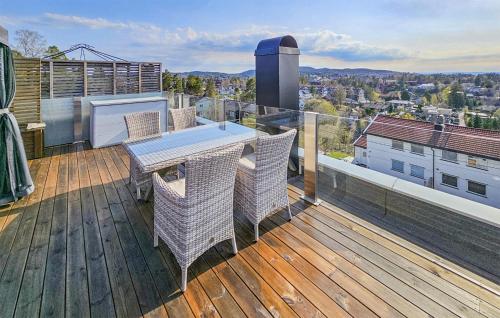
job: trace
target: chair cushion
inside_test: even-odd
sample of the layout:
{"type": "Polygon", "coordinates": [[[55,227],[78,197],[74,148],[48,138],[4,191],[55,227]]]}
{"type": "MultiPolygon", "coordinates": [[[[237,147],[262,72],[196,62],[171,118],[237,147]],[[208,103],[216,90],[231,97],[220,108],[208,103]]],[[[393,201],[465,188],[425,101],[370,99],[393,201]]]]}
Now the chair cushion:
{"type": "Polygon", "coordinates": [[[172,189],[177,192],[180,196],[184,197],[185,195],[186,190],[185,187],[185,178],[181,178],[176,180],[167,182],[167,185],[172,189]]]}
{"type": "Polygon", "coordinates": [[[243,157],[239,160],[239,166],[240,168],[252,170],[255,169],[256,156],[254,152],[243,157]]]}

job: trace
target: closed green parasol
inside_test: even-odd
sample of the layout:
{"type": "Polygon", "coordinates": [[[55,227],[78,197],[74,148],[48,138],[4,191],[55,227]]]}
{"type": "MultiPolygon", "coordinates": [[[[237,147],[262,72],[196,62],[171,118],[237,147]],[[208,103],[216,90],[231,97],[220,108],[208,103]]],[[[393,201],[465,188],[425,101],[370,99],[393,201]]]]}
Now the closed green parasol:
{"type": "Polygon", "coordinates": [[[7,204],[16,200],[33,192],[34,187],[27,163],[26,156],[21,135],[17,121],[12,113],[9,112],[9,107],[15,95],[15,72],[13,58],[10,48],[5,44],[0,41],[0,205],[7,204]]]}

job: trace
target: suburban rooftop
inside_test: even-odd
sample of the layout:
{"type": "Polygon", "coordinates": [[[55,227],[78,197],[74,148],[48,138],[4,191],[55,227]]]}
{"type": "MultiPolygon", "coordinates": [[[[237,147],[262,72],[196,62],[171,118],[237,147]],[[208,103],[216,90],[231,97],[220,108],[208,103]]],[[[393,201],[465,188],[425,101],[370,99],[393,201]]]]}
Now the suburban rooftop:
{"type": "Polygon", "coordinates": [[[392,139],[413,143],[435,148],[457,152],[496,160],[500,160],[500,132],[490,130],[460,126],[451,124],[444,124],[442,131],[436,129],[436,123],[417,120],[397,118],[383,115],[378,115],[355,142],[355,146],[366,148],[367,144],[366,135],[372,135],[392,139]]]}

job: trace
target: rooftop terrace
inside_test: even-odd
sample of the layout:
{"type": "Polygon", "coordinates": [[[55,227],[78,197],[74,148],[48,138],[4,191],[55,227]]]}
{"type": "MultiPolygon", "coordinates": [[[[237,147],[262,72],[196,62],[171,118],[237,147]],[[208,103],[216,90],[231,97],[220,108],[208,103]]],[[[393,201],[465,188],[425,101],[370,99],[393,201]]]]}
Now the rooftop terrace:
{"type": "Polygon", "coordinates": [[[184,294],[179,292],[180,270],[168,248],[162,242],[157,250],[152,246],[152,203],[137,202],[134,191],[127,183],[129,158],[121,146],[93,149],[86,143],[46,148],[45,157],[28,162],[37,187],[33,194],[0,211],[0,317],[62,316],[65,312],[69,317],[80,316],[109,317],[115,316],[226,317],[294,317],[375,317],[500,317],[500,287],[494,279],[489,280],[464,268],[459,261],[451,262],[422,245],[416,245],[396,234],[397,228],[380,227],[341,208],[325,203],[318,207],[307,204],[299,198],[301,178],[290,180],[289,193],[294,219],[288,223],[279,213],[261,223],[262,239],[252,245],[253,231],[245,219],[237,216],[235,222],[239,254],[233,256],[228,242],[221,243],[207,252],[189,268],[188,288],[184,294]]]}

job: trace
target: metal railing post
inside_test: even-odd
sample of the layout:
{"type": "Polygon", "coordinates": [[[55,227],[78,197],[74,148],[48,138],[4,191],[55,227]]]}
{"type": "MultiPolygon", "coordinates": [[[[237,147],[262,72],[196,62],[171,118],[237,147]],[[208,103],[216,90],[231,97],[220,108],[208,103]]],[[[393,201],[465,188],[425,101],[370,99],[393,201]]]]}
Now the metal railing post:
{"type": "Polygon", "coordinates": [[[318,113],[312,112],[304,112],[304,194],[301,198],[315,205],[319,205],[321,202],[318,198],[318,139],[318,113]]]}

